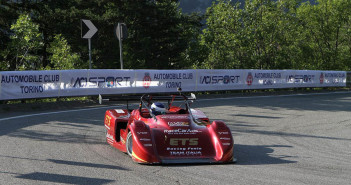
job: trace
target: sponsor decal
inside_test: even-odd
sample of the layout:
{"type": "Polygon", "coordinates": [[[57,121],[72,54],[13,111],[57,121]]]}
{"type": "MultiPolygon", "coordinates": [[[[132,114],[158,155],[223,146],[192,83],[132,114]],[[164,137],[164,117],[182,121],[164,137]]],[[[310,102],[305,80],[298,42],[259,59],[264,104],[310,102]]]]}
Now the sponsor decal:
{"type": "Polygon", "coordinates": [[[218,132],[218,134],[222,135],[229,134],[229,132],[218,132]]]}
{"type": "Polygon", "coordinates": [[[269,78],[272,79],[281,78],[281,73],[255,73],[254,77],[260,79],[265,79],[269,78]]]}
{"type": "Polygon", "coordinates": [[[312,83],[315,76],[316,75],[288,75],[286,81],[288,83],[312,83]]]}
{"type": "Polygon", "coordinates": [[[35,93],[43,93],[44,91],[44,90],[43,86],[20,86],[22,94],[35,93]]]}
{"type": "Polygon", "coordinates": [[[191,154],[191,156],[198,155],[202,155],[202,152],[200,151],[186,151],[185,154],[186,155],[190,156],[191,154]]]}
{"type": "Polygon", "coordinates": [[[161,118],[166,119],[189,119],[189,116],[185,115],[161,115],[161,118]]]}
{"type": "Polygon", "coordinates": [[[336,84],[342,83],[344,78],[346,78],[345,73],[324,73],[325,83],[329,83],[336,84]]]}
{"type": "Polygon", "coordinates": [[[174,80],[189,79],[193,79],[193,73],[158,73],[154,74],[154,79],[157,80],[174,80]]]}
{"type": "Polygon", "coordinates": [[[251,72],[249,72],[247,78],[246,77],[246,82],[248,86],[251,86],[253,82],[253,77],[251,72]]]}
{"type": "Polygon", "coordinates": [[[180,135],[182,135],[195,134],[203,132],[198,130],[184,129],[176,129],[174,130],[164,130],[164,133],[171,134],[180,135]]]}
{"type": "Polygon", "coordinates": [[[229,146],[231,144],[229,143],[223,143],[223,146],[229,146]]]}
{"type": "Polygon", "coordinates": [[[148,89],[150,87],[151,83],[151,81],[152,81],[149,73],[145,73],[145,75],[143,79],[143,85],[145,89],[148,89]]]}
{"type": "Polygon", "coordinates": [[[201,156],[202,154],[202,152],[200,151],[170,151],[170,155],[176,156],[180,156],[184,155],[189,156],[201,156]]]}
{"type": "Polygon", "coordinates": [[[114,140],[113,136],[111,134],[107,133],[106,136],[107,140],[108,139],[114,140]]]}
{"type": "Polygon", "coordinates": [[[152,146],[152,144],[144,144],[144,146],[148,146],[146,147],[152,146]]]}
{"type": "Polygon", "coordinates": [[[240,77],[239,75],[235,76],[231,75],[232,76],[226,75],[216,75],[214,76],[200,76],[200,83],[203,84],[235,84],[239,83],[239,79],[240,77]]]}
{"type": "Polygon", "coordinates": [[[324,80],[324,75],[325,74],[321,73],[320,78],[320,84],[323,84],[324,80]]]}
{"type": "Polygon", "coordinates": [[[345,78],[345,76],[346,78],[345,73],[325,73],[325,78],[345,78]]]}
{"type": "Polygon", "coordinates": [[[188,149],[184,147],[183,147],[167,147],[166,150],[169,151],[184,151],[188,149]]]}
{"type": "Polygon", "coordinates": [[[182,86],[182,80],[189,80],[193,79],[193,73],[155,73],[153,79],[156,80],[165,81],[161,83],[165,85],[165,88],[174,89],[183,87],[182,86]],[[172,81],[169,81],[170,80],[172,81]]]}
{"type": "Polygon", "coordinates": [[[47,82],[45,83],[59,82],[60,80],[60,75],[56,74],[52,75],[2,75],[1,78],[1,83],[36,83],[40,83],[47,82]]]}
{"type": "Polygon", "coordinates": [[[168,122],[168,125],[171,126],[189,126],[189,122],[168,122]]]}
{"type": "Polygon", "coordinates": [[[71,80],[71,84],[75,84],[72,86],[77,88],[84,87],[107,87],[111,88],[112,87],[123,86],[122,82],[124,82],[126,86],[127,84],[130,80],[131,77],[111,77],[113,76],[106,77],[102,76],[99,76],[95,77],[77,77],[76,79],[72,78],[71,80]]]}
{"type": "Polygon", "coordinates": [[[183,82],[166,82],[165,86],[166,84],[166,88],[170,88],[173,89],[177,88],[181,88],[181,83],[183,82]]]}
{"type": "Polygon", "coordinates": [[[265,85],[269,85],[270,86],[275,84],[274,79],[280,79],[282,75],[280,74],[282,73],[255,73],[254,76],[254,78],[260,79],[258,81],[259,84],[265,85]]]}
{"type": "MultiPolygon", "coordinates": [[[[47,83],[55,83],[60,82],[60,75],[56,74],[50,75],[45,75],[41,74],[39,75],[0,75],[1,80],[1,84],[8,84],[15,83],[13,84],[22,83],[38,83],[42,84],[47,83]]],[[[43,94],[46,89],[44,85],[20,85],[22,86],[19,86],[21,94],[43,94]]]]}
{"type": "Polygon", "coordinates": [[[203,149],[200,147],[167,147],[166,150],[169,151],[196,151],[196,150],[200,151],[203,149]]]}
{"type": "Polygon", "coordinates": [[[186,147],[188,148],[184,147],[167,147],[166,150],[170,152],[170,155],[177,156],[183,156],[181,155],[185,156],[185,155],[187,156],[202,155],[202,148],[200,147],[186,147]]]}
{"type": "Polygon", "coordinates": [[[120,140],[124,145],[126,143],[124,139],[121,137],[120,136],[120,140]]]}
{"type": "Polygon", "coordinates": [[[138,135],[144,135],[148,134],[148,132],[137,132],[138,135]]]}
{"type": "Polygon", "coordinates": [[[106,126],[110,127],[111,121],[111,117],[108,115],[106,115],[105,120],[105,125],[108,125],[106,126]]]}
{"type": "Polygon", "coordinates": [[[138,140],[143,141],[151,141],[151,139],[147,138],[141,138],[138,140]]]}
{"type": "Polygon", "coordinates": [[[259,84],[260,83],[264,85],[273,85],[274,84],[273,80],[267,79],[263,79],[265,80],[259,80],[259,84]]]}
{"type": "Polygon", "coordinates": [[[171,146],[175,146],[182,145],[182,146],[186,145],[195,146],[193,145],[198,145],[198,138],[170,138],[170,144],[171,146]]]}
{"type": "Polygon", "coordinates": [[[225,137],[221,137],[220,140],[230,140],[230,138],[225,137]]]}
{"type": "Polygon", "coordinates": [[[107,77],[106,80],[106,86],[109,87],[114,87],[115,86],[114,79],[113,77],[107,77]]]}
{"type": "Polygon", "coordinates": [[[118,113],[125,113],[123,109],[116,109],[114,110],[118,113]]]}

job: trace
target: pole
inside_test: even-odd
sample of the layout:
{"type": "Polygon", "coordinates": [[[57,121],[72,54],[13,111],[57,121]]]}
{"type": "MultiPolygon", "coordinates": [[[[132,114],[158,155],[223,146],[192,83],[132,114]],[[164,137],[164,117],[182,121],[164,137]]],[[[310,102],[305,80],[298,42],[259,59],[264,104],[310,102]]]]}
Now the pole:
{"type": "Polygon", "coordinates": [[[122,36],[121,38],[122,34],[122,25],[120,24],[118,24],[119,34],[119,41],[120,55],[120,59],[121,69],[123,69],[123,61],[122,46],[122,36]]]}
{"type": "Polygon", "coordinates": [[[93,68],[92,67],[91,56],[91,40],[89,37],[88,41],[89,49],[89,69],[93,68]]]}

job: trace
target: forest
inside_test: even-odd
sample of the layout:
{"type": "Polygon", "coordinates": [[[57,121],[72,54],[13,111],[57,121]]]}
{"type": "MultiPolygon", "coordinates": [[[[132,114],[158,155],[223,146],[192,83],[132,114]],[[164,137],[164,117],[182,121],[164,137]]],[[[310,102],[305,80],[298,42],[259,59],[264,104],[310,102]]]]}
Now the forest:
{"type": "Polygon", "coordinates": [[[0,0],[0,71],[31,70],[85,69],[89,67],[88,40],[81,38],[81,19],[91,20],[99,31],[92,37],[92,55],[93,69],[120,69],[119,42],[115,35],[115,26],[120,22],[125,23],[128,29],[128,38],[123,40],[123,57],[125,69],[286,69],[331,70],[351,70],[351,0],[317,0],[312,3],[304,0],[245,0],[245,2],[225,0],[217,0],[203,13],[196,12],[188,13],[183,13],[178,0],[139,0],[135,1],[125,0],[62,0],[58,1],[48,0],[0,0]]]}

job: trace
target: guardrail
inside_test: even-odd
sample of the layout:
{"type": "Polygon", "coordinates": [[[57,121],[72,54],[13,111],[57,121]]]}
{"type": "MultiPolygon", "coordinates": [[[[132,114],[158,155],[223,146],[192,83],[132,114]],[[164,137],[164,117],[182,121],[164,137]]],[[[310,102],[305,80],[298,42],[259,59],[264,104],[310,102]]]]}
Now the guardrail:
{"type": "Polygon", "coordinates": [[[40,71],[6,71],[0,72],[0,100],[24,99],[35,98],[60,97],[85,96],[103,94],[128,94],[176,92],[179,87],[185,92],[210,91],[233,90],[258,89],[292,88],[309,87],[346,87],[346,81],[350,82],[350,73],[343,71],[323,71],[301,70],[201,70],[131,70],[97,69],[95,70],[62,70],[40,71]]]}
{"type": "Polygon", "coordinates": [[[347,75],[346,84],[347,87],[351,87],[351,72],[349,71],[347,71],[347,75]]]}

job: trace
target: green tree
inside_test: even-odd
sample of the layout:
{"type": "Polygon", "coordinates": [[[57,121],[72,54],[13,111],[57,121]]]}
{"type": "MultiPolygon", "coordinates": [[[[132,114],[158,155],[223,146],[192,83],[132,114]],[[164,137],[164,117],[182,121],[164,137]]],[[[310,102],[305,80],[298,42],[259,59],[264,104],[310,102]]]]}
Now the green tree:
{"type": "Polygon", "coordinates": [[[10,56],[7,50],[7,47],[10,42],[10,34],[8,34],[12,31],[10,29],[13,22],[10,20],[15,20],[19,17],[18,16],[15,11],[14,11],[7,6],[3,5],[1,0],[0,3],[0,70],[4,70],[2,71],[13,69],[16,67],[10,66],[11,62],[7,59],[10,58],[14,58],[10,56]]]}
{"type": "Polygon", "coordinates": [[[42,35],[39,31],[39,25],[32,22],[31,17],[27,14],[21,14],[17,20],[16,23],[11,26],[11,31],[14,33],[10,37],[11,40],[8,47],[3,54],[4,58],[10,65],[15,66],[15,70],[35,70],[41,68],[41,60],[37,53],[41,46],[43,45],[42,40],[42,35]],[[12,57],[14,58],[7,58],[12,57]]]}
{"type": "Polygon", "coordinates": [[[318,0],[316,5],[312,5],[307,2],[302,4],[298,9],[298,17],[302,24],[300,32],[301,36],[304,41],[302,49],[300,51],[305,58],[304,67],[311,69],[330,69],[335,70],[350,69],[350,45],[348,41],[349,37],[351,8],[351,2],[347,0],[340,0],[336,1],[332,0],[318,0]]]}
{"type": "Polygon", "coordinates": [[[176,0],[161,0],[159,1],[145,1],[137,3],[126,3],[122,10],[125,17],[125,22],[129,29],[130,37],[125,41],[126,49],[126,64],[127,68],[143,68],[164,69],[181,68],[185,65],[192,65],[184,63],[186,55],[185,53],[191,42],[197,38],[201,25],[199,22],[200,18],[197,14],[189,15],[184,15],[178,8],[178,4],[176,0]]]}
{"type": "MultiPolygon", "coordinates": [[[[122,22],[126,23],[129,33],[129,38],[123,41],[124,60],[126,68],[155,68],[159,69],[174,68],[180,68],[187,64],[184,59],[188,54],[184,54],[192,41],[193,44],[197,33],[201,26],[198,16],[184,15],[178,8],[178,1],[174,0],[144,1],[110,0],[70,0],[50,1],[46,0],[40,1],[13,1],[9,0],[0,2],[0,8],[7,7],[7,12],[12,12],[16,13],[25,12],[29,12],[35,23],[39,25],[39,30],[42,34],[43,44],[36,54],[41,57],[42,67],[50,66],[50,54],[47,50],[56,35],[61,34],[71,46],[71,51],[81,56],[82,61],[74,66],[78,68],[88,68],[88,40],[80,38],[80,19],[88,19],[92,21],[98,29],[97,33],[92,39],[92,56],[94,68],[119,68],[119,46],[118,41],[115,37],[114,28],[118,22],[122,22]]],[[[0,19],[10,23],[12,19],[4,19],[0,19]]],[[[8,37],[8,34],[3,34],[4,37],[8,37]]],[[[9,45],[5,43],[6,47],[9,45]]]]}
{"type": "Polygon", "coordinates": [[[239,4],[234,4],[230,1],[221,0],[213,4],[207,11],[207,27],[203,32],[200,45],[204,47],[208,54],[205,58],[204,62],[199,62],[197,67],[210,68],[247,68],[270,69],[311,69],[334,70],[348,70],[350,67],[350,37],[351,1],[343,0],[336,1],[332,0],[318,0],[316,4],[311,5],[308,1],[301,4],[302,0],[287,0],[283,1],[263,0],[245,0],[245,6],[241,9],[239,4]]]}
{"type": "Polygon", "coordinates": [[[203,24],[200,22],[203,20],[204,16],[202,16],[197,13],[193,13],[184,17],[187,19],[186,23],[183,23],[185,27],[183,30],[183,34],[184,34],[189,42],[188,43],[188,47],[181,54],[181,60],[179,64],[181,67],[179,68],[198,68],[196,67],[203,63],[207,56],[207,49],[201,43],[201,36],[203,24]]]}
{"type": "MultiPolygon", "coordinates": [[[[72,53],[71,48],[68,44],[65,38],[63,38],[60,34],[55,36],[53,41],[51,42],[49,47],[47,48],[47,52],[51,54],[49,58],[51,67],[51,69],[60,69],[60,70],[67,69],[74,69],[75,65],[79,64],[80,60],[80,56],[76,53],[72,53]]],[[[50,69],[47,65],[46,69],[50,69]]]]}
{"type": "Polygon", "coordinates": [[[207,11],[207,27],[204,31],[201,41],[202,45],[206,47],[208,51],[208,57],[202,65],[205,68],[249,68],[272,69],[280,67],[288,68],[292,62],[287,62],[281,63],[280,60],[288,61],[286,50],[292,37],[288,37],[294,29],[291,29],[297,24],[288,21],[292,20],[292,12],[299,2],[295,0],[280,1],[276,2],[272,0],[247,0],[243,9],[239,3],[234,4],[230,1],[221,0],[212,5],[207,11]]]}

